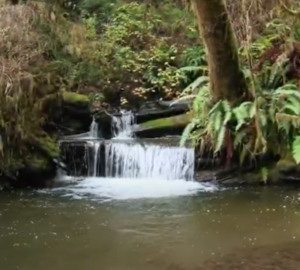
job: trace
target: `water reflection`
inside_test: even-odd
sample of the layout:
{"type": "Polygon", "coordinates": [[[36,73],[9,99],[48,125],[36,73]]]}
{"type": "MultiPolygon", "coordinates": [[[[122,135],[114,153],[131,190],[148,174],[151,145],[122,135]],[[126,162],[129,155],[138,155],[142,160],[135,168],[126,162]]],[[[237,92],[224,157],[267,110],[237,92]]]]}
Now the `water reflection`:
{"type": "Polygon", "coordinates": [[[77,200],[61,197],[59,193],[48,194],[25,193],[21,194],[0,194],[0,246],[1,252],[0,261],[2,269],[9,270],[15,269],[30,270],[35,269],[52,270],[113,269],[137,270],[192,269],[206,265],[206,269],[276,269],[270,261],[287,259],[287,254],[291,254],[286,265],[293,266],[298,263],[298,253],[285,252],[288,250],[298,251],[300,237],[298,192],[292,190],[267,189],[251,190],[231,190],[214,193],[203,193],[178,197],[174,197],[112,201],[104,203],[95,202],[88,199],[77,200]],[[254,268],[238,268],[237,264],[250,257],[253,263],[259,256],[259,260],[254,268]],[[281,250],[282,257],[273,255],[281,250]]]}

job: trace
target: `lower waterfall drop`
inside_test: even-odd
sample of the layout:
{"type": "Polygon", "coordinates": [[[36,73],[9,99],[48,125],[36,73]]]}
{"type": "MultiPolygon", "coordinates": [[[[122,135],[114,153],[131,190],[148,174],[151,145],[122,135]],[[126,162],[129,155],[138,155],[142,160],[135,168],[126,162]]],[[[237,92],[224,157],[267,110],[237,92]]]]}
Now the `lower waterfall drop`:
{"type": "Polygon", "coordinates": [[[120,142],[111,142],[106,145],[105,149],[106,169],[106,177],[131,178],[156,178],[168,180],[176,180],[180,179],[185,180],[193,180],[194,174],[194,149],[190,148],[171,146],[152,144],[141,144],[137,142],[132,143],[120,142]]]}
{"type": "Polygon", "coordinates": [[[100,142],[94,142],[94,151],[93,166],[94,166],[93,169],[93,177],[96,177],[98,174],[99,160],[100,158],[99,151],[101,144],[100,142]]]}
{"type": "Polygon", "coordinates": [[[99,152],[101,147],[101,141],[87,141],[87,150],[86,154],[88,157],[89,162],[88,163],[88,176],[91,177],[97,177],[98,175],[100,159],[101,159],[99,152]]]}

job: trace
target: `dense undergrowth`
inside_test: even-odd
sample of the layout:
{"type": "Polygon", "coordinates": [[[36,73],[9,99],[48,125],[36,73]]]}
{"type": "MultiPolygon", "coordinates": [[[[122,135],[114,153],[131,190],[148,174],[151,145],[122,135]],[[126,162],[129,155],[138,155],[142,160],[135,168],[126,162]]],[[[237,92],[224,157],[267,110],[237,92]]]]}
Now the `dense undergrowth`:
{"type": "Polygon", "coordinates": [[[56,143],[57,133],[49,125],[61,117],[64,98],[76,99],[81,96],[70,96],[69,93],[77,93],[87,95],[95,106],[116,106],[127,104],[131,106],[138,106],[146,100],[162,98],[172,99],[179,95],[180,85],[185,83],[177,67],[194,64],[199,65],[202,61],[194,62],[199,48],[198,35],[193,17],[189,16],[190,11],[181,4],[176,4],[171,1],[165,1],[157,6],[145,2],[123,1],[70,1],[26,1],[12,6],[9,1],[1,0],[0,5],[0,62],[1,66],[0,77],[0,136],[0,170],[3,174],[18,175],[18,171],[28,167],[39,168],[47,168],[51,159],[58,154],[56,143]]]}
{"type": "Polygon", "coordinates": [[[182,99],[193,98],[193,119],[184,132],[181,143],[184,144],[187,139],[192,139],[199,148],[199,153],[217,158],[224,164],[238,164],[248,166],[252,163],[255,167],[261,171],[263,181],[267,181],[269,177],[267,168],[276,161],[288,160],[293,163],[300,164],[300,91],[299,87],[300,71],[300,29],[299,12],[293,11],[296,6],[293,1],[278,1],[274,2],[270,13],[266,12],[267,8],[258,1],[244,1],[241,6],[238,18],[232,17],[233,23],[240,47],[240,55],[244,73],[248,83],[247,97],[245,101],[237,105],[231,105],[227,100],[220,100],[213,105],[208,76],[201,76],[191,86],[187,87],[187,92],[183,94],[182,99]],[[257,6],[248,6],[249,2],[257,6]]]}
{"type": "Polygon", "coordinates": [[[38,167],[45,166],[44,155],[52,157],[57,155],[55,132],[47,130],[47,123],[59,118],[63,99],[71,93],[80,93],[88,96],[95,107],[116,107],[121,106],[138,107],[148,100],[185,98],[194,99],[192,108],[194,119],[184,132],[183,139],[192,138],[201,149],[216,156],[224,156],[226,164],[238,160],[243,163],[270,152],[274,155],[286,156],[293,151],[296,162],[300,161],[300,146],[298,134],[300,99],[298,87],[298,42],[300,38],[300,25],[297,18],[289,8],[293,9],[293,0],[282,0],[286,8],[276,0],[262,1],[256,0],[228,1],[228,9],[238,40],[242,65],[249,84],[248,100],[233,108],[225,101],[211,104],[205,51],[198,33],[196,21],[192,10],[187,1],[162,0],[138,1],[123,0],[29,1],[25,4],[12,5],[0,0],[0,136],[0,172],[5,173],[14,172],[29,165],[38,167]]]}
{"type": "Polygon", "coordinates": [[[0,154],[1,158],[0,167],[0,172],[5,175],[18,176],[20,170],[27,169],[46,169],[50,166],[52,158],[58,155],[55,132],[51,128],[47,128],[52,119],[60,117],[60,110],[64,97],[75,98],[64,93],[69,90],[73,83],[72,79],[68,75],[69,70],[64,65],[72,61],[74,69],[81,58],[88,58],[91,47],[88,43],[84,43],[85,27],[67,20],[63,15],[59,6],[51,5],[41,2],[29,2],[28,4],[10,5],[3,1],[0,5],[0,71],[0,154]]]}

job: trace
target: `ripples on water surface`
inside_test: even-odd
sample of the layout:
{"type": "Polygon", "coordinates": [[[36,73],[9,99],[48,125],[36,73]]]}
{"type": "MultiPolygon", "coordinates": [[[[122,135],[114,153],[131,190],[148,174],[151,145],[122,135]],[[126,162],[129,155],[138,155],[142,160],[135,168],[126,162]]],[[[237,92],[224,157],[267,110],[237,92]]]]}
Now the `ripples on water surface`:
{"type": "Polygon", "coordinates": [[[172,181],[168,182],[151,180],[151,184],[136,180],[116,179],[100,179],[90,178],[69,187],[57,189],[52,191],[4,194],[0,195],[0,265],[3,270],[23,269],[62,270],[137,270],[192,269],[199,267],[207,260],[212,260],[204,269],[208,270],[213,269],[292,269],[295,265],[299,267],[300,209],[298,191],[278,189],[217,190],[211,186],[205,186],[192,182],[172,181]],[[270,262],[274,259],[284,261],[287,268],[277,268],[270,262]],[[281,256],[276,253],[279,249],[289,250],[281,256]],[[245,267],[253,262],[258,263],[253,268],[245,267]],[[245,262],[243,267],[239,268],[234,264],[245,262]],[[262,250],[254,248],[263,246],[262,250]]]}

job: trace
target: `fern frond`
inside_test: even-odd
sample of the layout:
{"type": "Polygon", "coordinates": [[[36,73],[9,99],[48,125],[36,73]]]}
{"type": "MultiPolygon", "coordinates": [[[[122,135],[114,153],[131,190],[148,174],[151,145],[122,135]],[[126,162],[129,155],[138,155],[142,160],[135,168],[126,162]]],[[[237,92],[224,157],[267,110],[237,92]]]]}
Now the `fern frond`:
{"type": "Polygon", "coordinates": [[[195,72],[205,69],[203,68],[207,68],[203,66],[186,66],[188,67],[183,67],[178,69],[178,71],[185,72],[195,72]]]}
{"type": "Polygon", "coordinates": [[[290,83],[286,83],[288,84],[285,84],[282,86],[278,88],[277,87],[277,91],[286,90],[292,90],[299,91],[299,89],[297,85],[290,83]]]}
{"type": "Polygon", "coordinates": [[[293,157],[297,164],[299,164],[300,162],[300,136],[296,136],[294,139],[292,146],[292,149],[293,157]]]}
{"type": "Polygon", "coordinates": [[[219,110],[217,111],[213,114],[211,116],[208,120],[213,122],[213,131],[217,132],[218,131],[220,130],[223,125],[223,115],[221,111],[219,110]]]}
{"type": "Polygon", "coordinates": [[[223,101],[223,106],[225,115],[224,118],[223,125],[225,125],[226,126],[228,122],[232,119],[232,115],[233,115],[231,106],[229,102],[227,101],[223,101]]]}
{"type": "Polygon", "coordinates": [[[242,130],[241,130],[235,133],[235,134],[233,142],[233,147],[236,148],[240,145],[244,143],[244,139],[246,139],[247,133],[248,132],[244,129],[242,130]]]}
{"type": "Polygon", "coordinates": [[[203,76],[199,77],[185,88],[182,93],[182,95],[184,95],[188,92],[193,92],[198,88],[204,84],[208,83],[209,79],[210,78],[206,76],[203,76]]]}
{"type": "MultiPolygon", "coordinates": [[[[268,115],[267,115],[265,110],[259,110],[259,118],[262,128],[263,128],[267,127],[268,121],[268,115]]],[[[265,131],[264,129],[263,131],[265,131]]]]}
{"type": "Polygon", "coordinates": [[[251,119],[251,111],[253,108],[253,102],[244,102],[239,106],[233,109],[233,114],[234,114],[237,121],[237,124],[235,130],[237,131],[246,123],[248,119],[251,119]]]}
{"type": "Polygon", "coordinates": [[[223,101],[221,100],[217,102],[211,109],[209,113],[209,116],[213,115],[215,112],[223,108],[223,101]]]}
{"type": "Polygon", "coordinates": [[[170,105],[170,107],[176,104],[181,101],[186,100],[192,99],[196,98],[196,95],[193,94],[189,95],[183,96],[177,99],[171,103],[170,103],[169,107],[170,105]]]}
{"type": "Polygon", "coordinates": [[[296,128],[300,127],[300,116],[291,115],[282,113],[277,113],[275,117],[277,122],[279,126],[283,124],[283,123],[287,123],[291,125],[296,128]]]}
{"type": "Polygon", "coordinates": [[[192,122],[188,124],[185,128],[181,136],[180,142],[180,146],[184,146],[187,140],[188,140],[192,130],[194,129],[195,125],[195,124],[196,123],[192,122]]]}
{"type": "Polygon", "coordinates": [[[219,130],[217,135],[217,139],[215,149],[215,153],[219,152],[222,148],[224,143],[226,131],[226,127],[224,126],[222,126],[219,130]]]}

